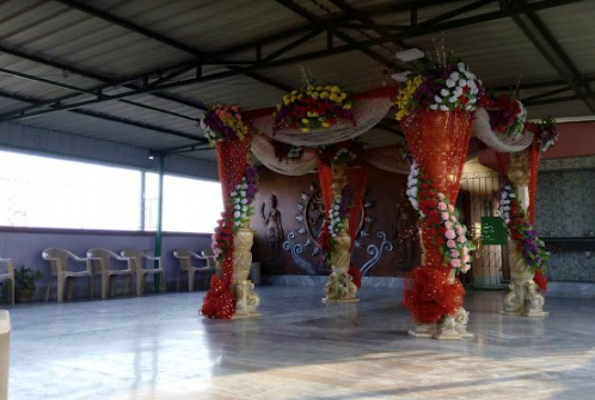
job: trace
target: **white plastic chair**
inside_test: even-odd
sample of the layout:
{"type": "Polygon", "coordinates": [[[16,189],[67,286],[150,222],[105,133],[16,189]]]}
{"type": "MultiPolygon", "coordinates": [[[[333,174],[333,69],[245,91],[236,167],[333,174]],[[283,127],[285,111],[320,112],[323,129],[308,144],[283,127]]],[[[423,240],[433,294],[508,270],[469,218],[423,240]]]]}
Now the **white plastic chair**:
{"type": "Polygon", "coordinates": [[[129,266],[135,276],[136,292],[137,296],[143,295],[145,290],[145,281],[146,275],[151,274],[155,277],[156,274],[161,274],[161,290],[165,292],[165,275],[162,263],[162,258],[158,257],[148,256],[142,251],[130,249],[121,250],[122,257],[128,258],[129,266]],[[146,261],[150,261],[150,266],[147,268],[145,267],[146,261]],[[157,268],[153,267],[157,262],[157,268]]]}
{"type": "MultiPolygon", "coordinates": [[[[56,278],[57,282],[57,302],[64,302],[64,291],[68,278],[75,278],[86,277],[89,279],[90,293],[90,297],[93,298],[93,280],[91,259],[87,258],[81,258],[66,250],[58,248],[48,248],[42,251],[42,257],[50,263],[50,277],[46,291],[46,302],[49,298],[52,278],[56,278]],[[85,263],[85,268],[76,270],[69,268],[69,260],[85,263]]],[[[68,299],[72,299],[72,282],[69,282],[68,289],[68,299]]]]}
{"type": "Polygon", "coordinates": [[[179,260],[180,270],[177,281],[177,290],[179,290],[181,278],[181,276],[184,272],[188,272],[188,289],[190,292],[194,291],[194,279],[197,272],[215,272],[215,268],[209,265],[209,257],[199,255],[189,250],[183,249],[178,249],[173,252],[173,255],[179,260]],[[194,266],[192,263],[192,259],[203,260],[207,262],[206,266],[194,266]]]}
{"type": "Polygon", "coordinates": [[[222,273],[220,264],[215,257],[213,249],[210,247],[206,247],[201,250],[201,255],[207,260],[207,264],[209,267],[214,269],[216,274],[219,278],[222,278],[222,273]]]}
{"type": "MultiPolygon", "coordinates": [[[[15,302],[15,282],[14,265],[12,259],[6,259],[0,258],[0,265],[5,264],[6,268],[5,267],[6,272],[0,272],[0,281],[11,281],[11,301],[13,306],[15,302]]],[[[5,268],[0,268],[1,270],[5,268]]]]}
{"type": "Polygon", "coordinates": [[[100,248],[92,248],[87,253],[87,257],[91,259],[94,268],[93,273],[94,276],[101,275],[101,298],[104,299],[108,298],[108,293],[111,298],[114,294],[117,276],[124,276],[126,279],[125,293],[128,293],[133,272],[130,266],[128,258],[122,257],[109,250],[100,248]],[[113,282],[110,282],[110,278],[113,278],[113,282]],[[119,263],[115,261],[121,261],[119,263]]]}

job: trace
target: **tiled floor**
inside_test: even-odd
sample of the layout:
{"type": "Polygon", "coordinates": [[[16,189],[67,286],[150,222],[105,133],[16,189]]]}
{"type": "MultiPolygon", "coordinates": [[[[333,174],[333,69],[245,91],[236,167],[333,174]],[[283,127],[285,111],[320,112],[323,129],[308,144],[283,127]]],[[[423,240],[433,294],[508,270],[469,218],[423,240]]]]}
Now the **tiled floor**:
{"type": "Polygon", "coordinates": [[[547,298],[546,308],[551,317],[544,320],[504,316],[498,313],[503,292],[485,292],[468,294],[466,305],[471,312],[470,330],[476,337],[458,342],[412,339],[405,333],[411,326],[408,315],[399,305],[400,292],[390,289],[364,288],[360,293],[362,303],[347,305],[321,304],[322,288],[267,286],[257,288],[262,300],[260,319],[226,321],[204,320],[197,312],[204,293],[175,293],[137,298],[23,305],[10,309],[13,326],[13,345],[11,353],[10,400],[51,400],[246,399],[314,399],[337,400],[374,399],[574,399],[595,399],[595,300],[547,298]]]}

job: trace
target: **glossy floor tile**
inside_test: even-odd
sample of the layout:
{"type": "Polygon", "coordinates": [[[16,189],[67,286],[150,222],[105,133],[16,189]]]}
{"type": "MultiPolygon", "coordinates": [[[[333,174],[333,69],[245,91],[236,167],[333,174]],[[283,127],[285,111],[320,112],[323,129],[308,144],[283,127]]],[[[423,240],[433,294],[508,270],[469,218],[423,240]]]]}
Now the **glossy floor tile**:
{"type": "Polygon", "coordinates": [[[360,291],[361,303],[345,305],[321,303],[322,287],[259,286],[261,319],[221,321],[203,319],[197,312],[204,294],[183,292],[137,298],[23,305],[10,309],[13,327],[9,392],[11,400],[51,400],[246,399],[314,399],[337,400],[374,399],[544,399],[595,399],[595,300],[546,298],[549,319],[529,319],[498,314],[503,292],[470,293],[465,300],[471,313],[469,330],[476,334],[473,339],[451,342],[409,338],[405,332],[412,327],[408,315],[400,306],[400,292],[393,289],[364,288],[360,291]]]}

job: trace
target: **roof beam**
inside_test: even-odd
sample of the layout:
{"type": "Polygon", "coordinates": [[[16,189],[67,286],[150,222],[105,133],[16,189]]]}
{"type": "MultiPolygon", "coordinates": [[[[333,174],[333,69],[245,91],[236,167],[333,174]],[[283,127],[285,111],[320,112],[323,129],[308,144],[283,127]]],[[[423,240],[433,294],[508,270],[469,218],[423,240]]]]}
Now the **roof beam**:
{"type": "MultiPolygon", "coordinates": [[[[89,116],[107,121],[116,122],[161,133],[167,134],[192,140],[205,144],[209,142],[205,138],[189,134],[185,132],[157,126],[114,116],[103,113],[88,110],[76,109],[69,112],[89,116]]],[[[0,97],[23,102],[32,103],[40,102],[40,100],[0,91],[0,97]]]]}
{"type": "MultiPolygon", "coordinates": [[[[307,20],[311,23],[318,24],[322,20],[315,16],[296,4],[295,4],[293,0],[275,0],[280,4],[286,8],[296,13],[307,20]]],[[[382,64],[397,70],[403,69],[403,66],[400,65],[394,60],[389,59],[366,47],[362,46],[357,46],[357,49],[371,58],[381,63],[382,64]]],[[[346,43],[357,45],[357,41],[346,34],[337,30],[331,30],[333,35],[346,43]]]]}
{"type": "MultiPolygon", "coordinates": [[[[202,64],[203,60],[209,55],[200,50],[178,41],[172,39],[166,36],[108,13],[73,0],[55,0],[67,6],[119,26],[127,30],[135,32],[141,35],[159,42],[176,49],[187,53],[195,57],[194,63],[202,64]]],[[[251,73],[247,76],[262,83],[272,86],[276,88],[283,87],[282,83],[275,82],[271,79],[267,78],[255,73],[251,73]]]]}
{"type": "MultiPolygon", "coordinates": [[[[35,110],[26,116],[34,116],[53,112],[73,109],[100,102],[120,99],[140,94],[156,92],[204,82],[224,79],[239,75],[298,63],[348,52],[362,48],[370,47],[375,45],[400,39],[410,38],[434,32],[438,32],[510,17],[511,16],[572,3],[583,0],[541,0],[529,4],[476,15],[469,17],[443,22],[427,27],[413,26],[406,30],[393,34],[383,35],[379,37],[351,43],[329,49],[314,51],[296,56],[272,60],[268,62],[261,61],[247,67],[237,67],[236,69],[198,76],[173,82],[166,82],[156,85],[147,85],[125,93],[120,93],[113,95],[107,95],[100,99],[86,100],[64,104],[57,103],[52,105],[51,109],[43,110],[35,110]]],[[[183,67],[184,63],[168,67],[170,69],[183,67]]],[[[440,1],[428,1],[423,4],[440,3],[440,1]]],[[[12,115],[8,113],[1,116],[10,119],[12,115]]],[[[132,79],[142,79],[144,75],[132,79]]],[[[158,73],[168,70],[164,69],[158,73]]]]}
{"type": "MultiPolygon", "coordinates": [[[[512,19],[519,28],[548,62],[563,78],[576,94],[585,104],[594,115],[595,113],[595,94],[592,90],[589,84],[585,82],[578,69],[548,28],[538,16],[531,10],[525,14],[537,31],[553,51],[552,54],[519,15],[512,15],[512,19]]],[[[525,1],[522,1],[523,5],[527,5],[525,1]]]]}

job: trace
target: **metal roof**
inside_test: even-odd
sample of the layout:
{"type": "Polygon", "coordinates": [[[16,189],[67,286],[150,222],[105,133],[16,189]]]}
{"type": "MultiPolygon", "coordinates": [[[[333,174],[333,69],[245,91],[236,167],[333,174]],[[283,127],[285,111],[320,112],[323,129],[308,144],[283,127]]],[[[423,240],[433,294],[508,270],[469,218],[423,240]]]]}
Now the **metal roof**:
{"type": "MultiPolygon", "coordinates": [[[[592,41],[595,36],[595,1],[563,0],[261,0],[0,0],[0,120],[38,127],[160,151],[187,149],[187,156],[211,160],[215,158],[196,123],[207,105],[218,101],[233,102],[248,110],[276,105],[285,91],[300,85],[303,68],[319,83],[336,82],[356,92],[391,83],[390,74],[416,66],[394,58],[396,50],[416,47],[433,56],[437,40],[465,60],[490,89],[519,90],[532,119],[548,114],[558,117],[591,117],[595,116],[595,58],[592,41]]],[[[386,121],[363,138],[371,146],[389,145],[402,140],[391,114],[386,121]]]]}

